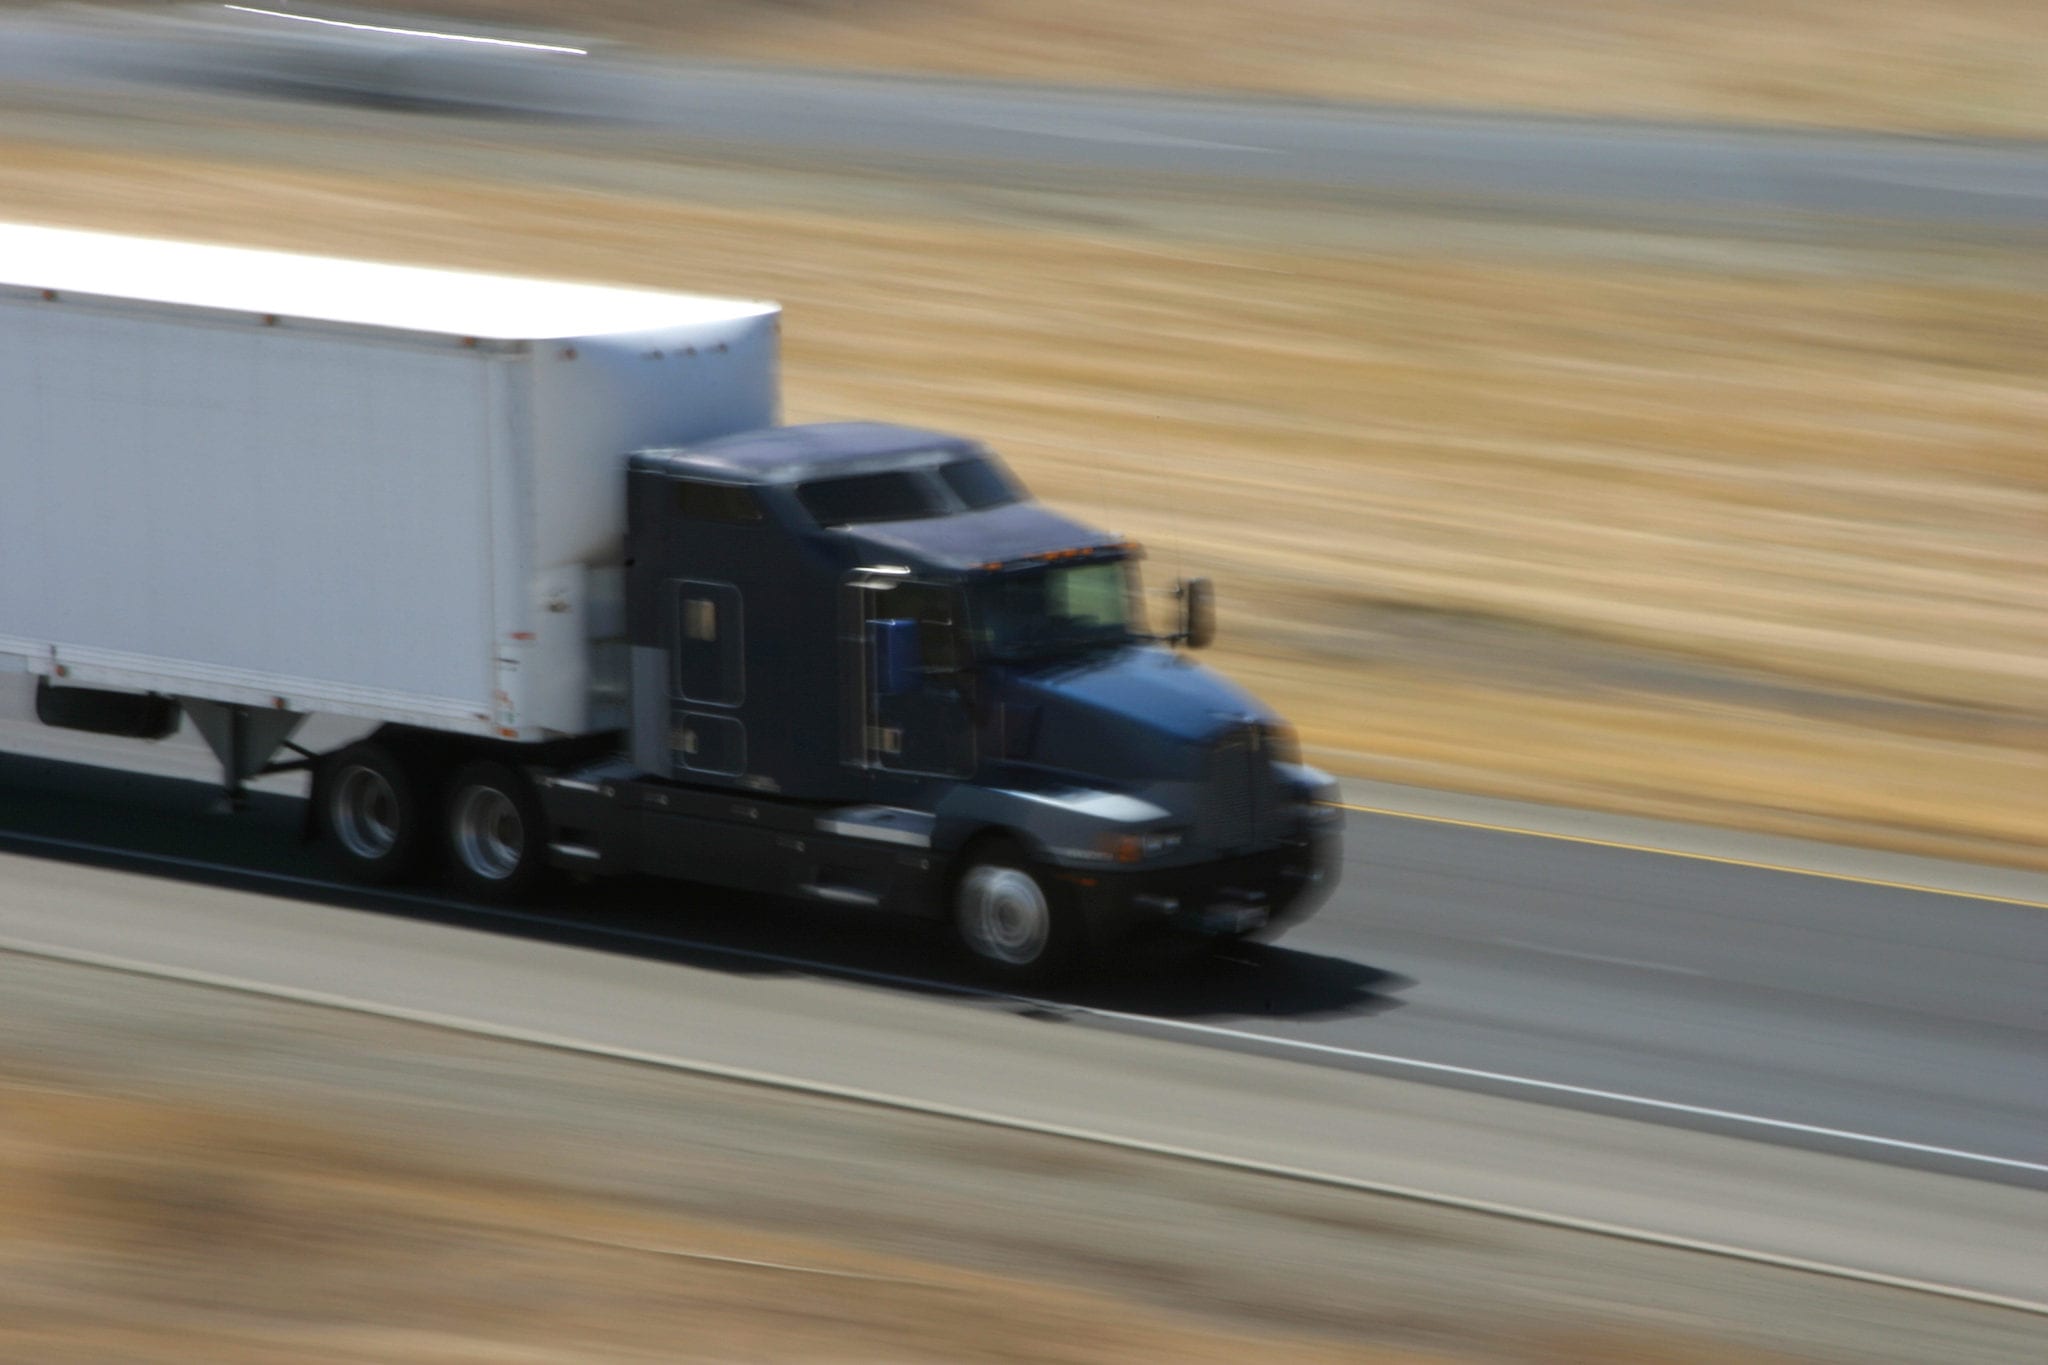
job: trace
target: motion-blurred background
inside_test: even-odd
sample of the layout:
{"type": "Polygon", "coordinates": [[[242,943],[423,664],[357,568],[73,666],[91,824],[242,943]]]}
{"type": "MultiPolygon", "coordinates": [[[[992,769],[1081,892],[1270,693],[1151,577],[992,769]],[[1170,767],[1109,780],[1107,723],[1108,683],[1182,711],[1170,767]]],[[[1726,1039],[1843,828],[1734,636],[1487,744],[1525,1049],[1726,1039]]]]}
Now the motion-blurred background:
{"type": "MultiPolygon", "coordinates": [[[[1351,776],[2048,870],[2048,779],[2048,30],[2038,0],[730,0],[447,0],[366,10],[312,3],[47,6],[0,0],[0,218],[779,300],[790,421],[869,417],[962,430],[1002,451],[1040,496],[1146,543],[1152,579],[1213,574],[1223,597],[1217,662],[1296,720],[1313,762],[1351,776]]],[[[729,1114],[730,1094],[389,1024],[148,984],[84,989],[54,966],[8,956],[0,1102],[0,1235],[20,1360],[581,1360],[579,1340],[631,1357],[904,1359],[916,1323],[924,1359],[1767,1361],[1808,1322],[1881,1323],[1865,1299],[1803,1299],[1764,1279],[1707,1302],[1748,1304],[1739,1325],[1685,1297],[1717,1274],[1624,1248],[1572,1274],[1619,1285],[1636,1327],[1584,1326],[1611,1308],[1545,1281],[1557,1252],[1422,1215],[1231,1188],[1226,1222],[1185,1225],[1195,1179],[1011,1138],[963,1138],[763,1095],[729,1114]],[[983,1264],[1033,1274],[1074,1264],[1059,1237],[1091,1243],[1104,1292],[1203,1299],[1245,1335],[1164,1322],[1080,1295],[835,1249],[811,1234],[852,1227],[913,1257],[945,1243],[904,1210],[989,1238],[992,1189],[1016,1221],[983,1264]],[[1381,1259],[1291,1261],[1263,1219],[1381,1259]],[[1225,1245],[1250,1268],[1236,1299],[1162,1253],[1215,1267],[1225,1245]],[[240,1085],[235,1103],[151,1090],[161,1079],[240,1085]],[[333,1138],[305,1106],[392,1136],[390,1145],[333,1138]],[[1339,1348],[1367,1304],[1381,1350],[1339,1348]],[[530,1331],[530,1357],[479,1323],[530,1331]],[[678,1115],[697,1164],[676,1173],[678,1115]]]]}
{"type": "Polygon", "coordinates": [[[113,11],[4,6],[55,47],[15,45],[0,183],[8,217],[774,298],[786,304],[790,419],[872,416],[972,431],[1008,454],[1042,494],[1143,539],[1155,569],[1212,572],[1224,587],[1223,663],[1283,708],[1325,765],[1350,774],[2034,865],[2048,809],[2048,511],[2040,457],[2047,188],[1977,162],[2048,123],[2048,48],[2026,0],[1862,4],[1339,0],[1174,4],[470,2],[368,12],[285,2],[268,7],[144,4],[113,11]],[[1382,103],[1414,139],[1327,180],[1245,111],[1235,138],[1158,131],[1135,105],[976,113],[957,85],[874,84],[887,101],[865,142],[857,102],[822,112],[784,67],[1194,92],[1382,103]],[[715,113],[720,88],[789,92],[771,143],[744,119],[646,116],[655,66],[715,113]],[[1797,136],[1791,128],[1948,135],[1947,148],[1797,136]],[[586,56],[396,33],[411,27],[586,49],[586,56]],[[975,157],[976,136],[1038,143],[1024,161],[975,157]],[[1275,170],[1246,175],[1202,161],[1205,146],[1275,170]],[[1476,148],[1479,171],[1431,176],[1476,148]],[[901,132],[923,117],[937,144],[901,132]]]}

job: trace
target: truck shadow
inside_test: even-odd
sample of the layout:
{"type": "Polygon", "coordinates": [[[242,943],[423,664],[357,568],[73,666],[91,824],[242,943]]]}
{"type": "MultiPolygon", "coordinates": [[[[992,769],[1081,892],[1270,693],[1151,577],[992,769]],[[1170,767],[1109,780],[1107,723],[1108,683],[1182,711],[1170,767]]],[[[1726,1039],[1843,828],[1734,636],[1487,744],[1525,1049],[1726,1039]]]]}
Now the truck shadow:
{"type": "Polygon", "coordinates": [[[1072,991],[1075,1003],[1122,1012],[1180,1019],[1231,1019],[1351,1017],[1375,1015],[1401,1006],[1398,994],[1415,983],[1408,977],[1358,961],[1291,948],[1282,944],[1244,943],[1198,949],[1189,947],[1168,954],[1162,970],[1106,974],[1072,991]]]}
{"type": "Polygon", "coordinates": [[[574,921],[602,939],[650,937],[631,952],[738,974],[803,974],[841,978],[918,994],[986,996],[993,992],[1057,1010],[1062,1006],[1182,1019],[1306,1018],[1374,1015],[1399,1006],[1398,993],[1413,984],[1409,979],[1366,963],[1265,943],[1210,944],[1182,940],[1135,945],[1069,983],[1035,989],[992,984],[957,948],[938,922],[651,881],[592,887],[570,901],[574,921]]]}
{"type": "Polygon", "coordinates": [[[384,890],[334,882],[325,861],[300,840],[302,802],[260,793],[239,816],[222,815],[216,793],[197,783],[43,759],[0,754],[0,850],[542,942],[591,949],[739,975],[807,975],[900,992],[987,1000],[993,993],[1027,1008],[1068,1006],[1179,1019],[1214,1021],[1365,1016],[1395,1007],[1409,980],[1365,963],[1264,943],[1138,945],[1090,975],[1058,989],[1001,991],[982,978],[936,922],[647,879],[559,887],[535,904],[505,909],[460,902],[431,885],[384,890]]]}

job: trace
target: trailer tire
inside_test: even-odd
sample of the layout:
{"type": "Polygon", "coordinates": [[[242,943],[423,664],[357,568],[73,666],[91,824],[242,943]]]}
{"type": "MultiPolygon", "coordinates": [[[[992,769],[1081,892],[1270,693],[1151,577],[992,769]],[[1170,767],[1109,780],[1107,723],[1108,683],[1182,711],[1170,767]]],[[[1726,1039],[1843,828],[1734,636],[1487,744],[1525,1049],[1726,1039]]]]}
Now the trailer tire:
{"type": "Polygon", "coordinates": [[[313,796],[317,822],[330,854],[351,880],[374,885],[392,884],[417,872],[428,849],[425,833],[426,815],[412,776],[389,747],[373,741],[351,745],[325,758],[318,771],[313,796]]]}
{"type": "Polygon", "coordinates": [[[515,902],[530,895],[548,872],[545,815],[530,779],[517,768],[493,760],[465,765],[448,785],[443,828],[448,882],[467,898],[499,903],[515,902]]]}
{"type": "Polygon", "coordinates": [[[1072,974],[1082,958],[1085,942],[1084,923],[1071,895],[1014,841],[998,838],[976,843],[963,853],[951,890],[951,918],[959,941],[983,975],[1015,984],[1055,982],[1072,974]]]}

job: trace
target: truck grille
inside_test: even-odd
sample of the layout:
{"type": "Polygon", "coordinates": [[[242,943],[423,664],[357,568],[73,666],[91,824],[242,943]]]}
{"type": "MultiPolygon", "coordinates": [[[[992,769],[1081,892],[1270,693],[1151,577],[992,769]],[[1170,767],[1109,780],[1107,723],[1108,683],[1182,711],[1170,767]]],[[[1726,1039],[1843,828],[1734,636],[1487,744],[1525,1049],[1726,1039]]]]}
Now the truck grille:
{"type": "Polygon", "coordinates": [[[1247,847],[1256,841],[1266,794],[1263,789],[1270,783],[1270,766],[1264,754],[1261,735],[1256,725],[1235,726],[1212,743],[1209,762],[1209,834],[1220,849],[1247,847]]]}

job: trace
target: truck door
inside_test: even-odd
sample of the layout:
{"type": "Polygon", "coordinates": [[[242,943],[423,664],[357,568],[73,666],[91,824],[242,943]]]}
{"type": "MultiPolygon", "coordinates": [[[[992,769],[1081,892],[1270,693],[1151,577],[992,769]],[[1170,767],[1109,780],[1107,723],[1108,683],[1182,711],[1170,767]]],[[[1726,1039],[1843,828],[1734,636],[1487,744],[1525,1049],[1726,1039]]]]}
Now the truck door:
{"type": "Polygon", "coordinates": [[[728,583],[679,579],[669,581],[667,627],[670,664],[670,746],[678,768],[707,774],[736,775],[746,770],[746,732],[738,711],[745,698],[743,605],[739,589],[728,583]]]}
{"type": "Polygon", "coordinates": [[[974,726],[963,684],[963,636],[958,592],[942,585],[905,582],[888,585],[865,585],[857,589],[862,624],[859,678],[853,681],[864,696],[862,755],[865,766],[909,775],[970,776],[975,760],[974,726]],[[875,626],[885,622],[915,622],[915,656],[894,690],[884,686],[889,668],[877,655],[877,642],[888,634],[875,626]]]}

